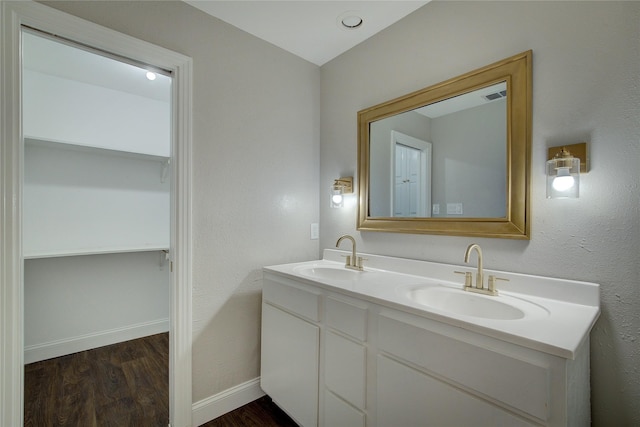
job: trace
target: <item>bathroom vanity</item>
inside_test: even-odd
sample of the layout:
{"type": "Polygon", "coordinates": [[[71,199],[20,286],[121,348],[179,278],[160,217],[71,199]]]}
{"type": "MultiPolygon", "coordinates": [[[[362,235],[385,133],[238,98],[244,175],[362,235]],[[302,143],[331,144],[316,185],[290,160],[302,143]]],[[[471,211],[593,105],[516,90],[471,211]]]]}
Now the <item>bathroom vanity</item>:
{"type": "Polygon", "coordinates": [[[364,254],[364,271],[345,269],[344,251],[325,250],[323,260],[264,267],[261,386],[272,399],[300,425],[307,426],[584,426],[590,422],[589,333],[599,314],[599,288],[597,284],[486,270],[485,274],[509,280],[498,284],[498,296],[481,295],[463,291],[464,279],[454,271],[473,272],[474,268],[364,254]]]}

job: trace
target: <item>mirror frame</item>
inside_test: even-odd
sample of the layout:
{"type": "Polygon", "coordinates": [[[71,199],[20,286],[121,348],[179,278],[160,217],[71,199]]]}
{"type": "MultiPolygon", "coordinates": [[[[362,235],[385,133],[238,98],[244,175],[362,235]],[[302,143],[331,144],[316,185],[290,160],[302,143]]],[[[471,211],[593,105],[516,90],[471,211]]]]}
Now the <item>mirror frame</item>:
{"type": "Polygon", "coordinates": [[[366,231],[431,234],[520,239],[530,239],[530,203],[532,92],[532,51],[529,50],[473,71],[358,112],[358,207],[357,230],[366,231]],[[372,122],[466,93],[505,80],[507,84],[507,145],[506,216],[499,218],[419,218],[369,217],[369,129],[372,122]]]}

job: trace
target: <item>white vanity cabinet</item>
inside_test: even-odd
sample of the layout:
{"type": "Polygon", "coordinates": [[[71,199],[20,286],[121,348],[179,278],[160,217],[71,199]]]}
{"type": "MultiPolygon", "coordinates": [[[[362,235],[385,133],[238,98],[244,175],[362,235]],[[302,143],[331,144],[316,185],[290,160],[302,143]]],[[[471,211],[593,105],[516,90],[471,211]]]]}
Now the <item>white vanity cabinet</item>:
{"type": "Polygon", "coordinates": [[[395,310],[382,309],[378,316],[376,371],[376,418],[379,426],[451,425],[456,426],[574,426],[589,425],[589,387],[588,342],[582,345],[573,361],[472,333],[466,330],[395,310]]]}
{"type": "Polygon", "coordinates": [[[318,323],[320,319],[320,294],[298,285],[286,279],[275,280],[265,276],[263,291],[262,316],[261,387],[273,400],[299,424],[305,427],[316,426],[318,417],[320,330],[318,323]]]}
{"type": "Polygon", "coordinates": [[[588,333],[571,358],[501,339],[466,328],[463,324],[440,321],[411,308],[365,296],[359,298],[351,289],[358,286],[353,284],[343,292],[335,286],[315,285],[313,281],[286,275],[266,267],[264,275],[262,342],[262,387],[267,394],[302,426],[348,427],[485,426],[546,426],[551,427],[588,425],[590,421],[589,356],[588,333]]]}
{"type": "Polygon", "coordinates": [[[325,310],[324,333],[324,341],[322,346],[324,375],[320,382],[324,385],[324,401],[321,421],[321,425],[328,426],[345,426],[362,427],[366,425],[366,394],[367,334],[368,306],[359,301],[335,294],[330,294],[323,297],[325,310]]]}
{"type": "Polygon", "coordinates": [[[261,388],[302,427],[321,426],[365,426],[367,349],[365,342],[367,338],[367,304],[339,295],[325,296],[313,287],[266,273],[263,284],[261,369],[261,388]]]}
{"type": "Polygon", "coordinates": [[[500,411],[494,406],[438,379],[385,356],[379,356],[377,361],[378,367],[377,376],[378,380],[376,417],[378,425],[402,427],[427,426],[529,426],[538,424],[529,424],[504,411],[500,411]]]}

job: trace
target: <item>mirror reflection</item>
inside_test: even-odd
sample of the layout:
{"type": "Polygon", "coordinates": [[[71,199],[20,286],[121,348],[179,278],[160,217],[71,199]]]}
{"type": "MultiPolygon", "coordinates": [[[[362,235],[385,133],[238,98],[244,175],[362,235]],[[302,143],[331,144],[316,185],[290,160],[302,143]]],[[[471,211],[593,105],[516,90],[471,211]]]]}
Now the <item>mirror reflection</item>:
{"type": "Polygon", "coordinates": [[[372,122],[369,126],[370,148],[369,217],[438,217],[505,218],[507,208],[506,190],[507,164],[507,85],[505,81],[372,122]]]}
{"type": "Polygon", "coordinates": [[[532,51],[526,51],[461,75],[365,109],[358,112],[358,230],[406,233],[420,233],[527,239],[530,235],[530,180],[532,65],[532,51]]]}

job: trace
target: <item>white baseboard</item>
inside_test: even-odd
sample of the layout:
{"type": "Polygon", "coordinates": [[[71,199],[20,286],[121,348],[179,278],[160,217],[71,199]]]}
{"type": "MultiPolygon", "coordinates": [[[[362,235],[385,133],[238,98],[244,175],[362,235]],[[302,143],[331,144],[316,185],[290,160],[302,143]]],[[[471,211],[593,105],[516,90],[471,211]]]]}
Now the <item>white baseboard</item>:
{"type": "Polygon", "coordinates": [[[264,391],[260,387],[260,377],[251,380],[199,401],[193,404],[192,411],[193,426],[197,427],[259,398],[265,395],[264,391]]]}
{"type": "Polygon", "coordinates": [[[160,333],[168,332],[170,327],[170,319],[161,319],[155,321],[147,322],[85,335],[34,345],[26,346],[24,352],[24,363],[27,364],[74,353],[143,337],[160,333]]]}

